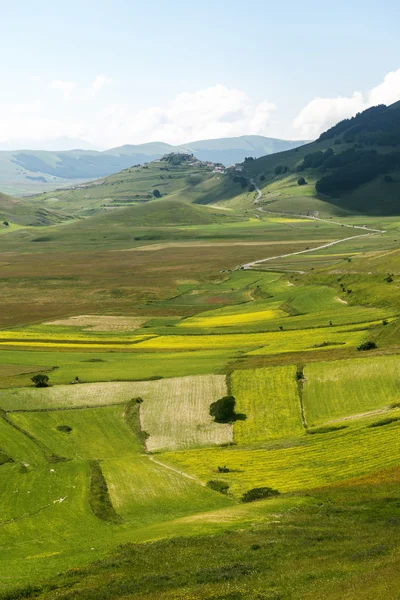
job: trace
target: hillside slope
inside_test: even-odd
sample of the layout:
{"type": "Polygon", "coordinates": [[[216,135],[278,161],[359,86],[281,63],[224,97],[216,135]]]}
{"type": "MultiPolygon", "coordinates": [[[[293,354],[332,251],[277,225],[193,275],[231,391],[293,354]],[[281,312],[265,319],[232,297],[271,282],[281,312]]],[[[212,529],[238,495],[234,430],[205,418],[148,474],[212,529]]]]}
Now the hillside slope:
{"type": "Polygon", "coordinates": [[[245,160],[243,167],[243,175],[249,178],[256,178],[264,193],[264,200],[269,204],[271,209],[293,212],[315,211],[321,209],[330,212],[346,211],[367,214],[400,214],[400,102],[387,107],[383,105],[373,107],[357,115],[353,118],[342,121],[324,133],[314,142],[295,149],[254,160],[245,160]]]}
{"type": "Polygon", "coordinates": [[[2,231],[12,230],[16,225],[23,226],[42,226],[53,225],[69,219],[69,216],[39,206],[37,207],[24,200],[14,198],[0,193],[0,226],[2,231]]]}
{"type": "Polygon", "coordinates": [[[137,145],[126,145],[101,152],[81,149],[66,151],[21,150],[13,151],[0,151],[0,190],[15,195],[52,189],[65,186],[72,182],[77,183],[87,180],[108,176],[135,165],[140,165],[160,158],[167,153],[175,151],[191,151],[199,160],[217,162],[227,165],[242,161],[248,156],[258,157],[275,152],[284,150],[303,144],[301,141],[291,142],[259,136],[243,136],[241,137],[199,141],[175,147],[162,142],[153,142],[137,145]]]}

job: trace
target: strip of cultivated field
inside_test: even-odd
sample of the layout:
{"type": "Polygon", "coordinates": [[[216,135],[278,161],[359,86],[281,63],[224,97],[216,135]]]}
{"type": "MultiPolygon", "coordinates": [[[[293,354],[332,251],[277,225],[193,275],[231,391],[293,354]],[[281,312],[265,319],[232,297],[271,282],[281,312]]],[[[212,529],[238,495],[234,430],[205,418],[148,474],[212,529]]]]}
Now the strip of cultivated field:
{"type": "Polygon", "coordinates": [[[244,445],[256,444],[262,441],[284,437],[297,436],[305,433],[302,424],[299,397],[295,378],[296,372],[296,366],[284,366],[271,368],[237,371],[232,374],[231,378],[232,392],[237,402],[236,411],[246,415],[246,419],[236,421],[234,427],[234,439],[237,444],[244,445]]]}
{"type": "Polygon", "coordinates": [[[119,457],[142,451],[142,447],[128,427],[123,419],[123,406],[107,406],[107,407],[78,410],[51,411],[14,413],[10,415],[11,420],[50,447],[52,451],[62,456],[81,460],[86,459],[103,459],[113,457],[119,457]],[[60,428],[68,427],[71,431],[66,431],[60,428]]]}
{"type": "Polygon", "coordinates": [[[307,421],[309,425],[315,425],[377,409],[388,407],[394,403],[400,403],[400,356],[395,356],[378,357],[336,361],[323,363],[314,363],[307,365],[304,371],[306,379],[303,396],[307,421]]]}
{"type": "Polygon", "coordinates": [[[375,428],[363,427],[308,437],[290,447],[283,447],[275,449],[261,449],[219,448],[200,450],[182,451],[162,454],[162,460],[169,463],[186,472],[194,475],[205,481],[217,478],[226,481],[235,495],[241,494],[247,490],[256,487],[269,486],[284,492],[311,488],[354,477],[399,464],[400,460],[399,422],[375,428]],[[218,473],[218,466],[227,466],[231,473],[218,473]]]}
{"type": "Polygon", "coordinates": [[[141,526],[150,522],[159,522],[198,512],[226,506],[232,503],[228,498],[196,483],[195,482],[151,461],[146,457],[139,457],[129,460],[119,459],[107,460],[102,463],[102,469],[106,479],[111,499],[116,511],[126,520],[141,526]]]}
{"type": "Polygon", "coordinates": [[[156,391],[145,394],[145,400],[141,405],[140,410],[142,430],[146,431],[150,436],[146,442],[146,447],[151,450],[187,448],[195,446],[206,446],[230,443],[233,437],[232,425],[215,423],[209,413],[210,404],[227,394],[225,376],[214,375],[175,379],[167,381],[161,381],[156,391]]]}

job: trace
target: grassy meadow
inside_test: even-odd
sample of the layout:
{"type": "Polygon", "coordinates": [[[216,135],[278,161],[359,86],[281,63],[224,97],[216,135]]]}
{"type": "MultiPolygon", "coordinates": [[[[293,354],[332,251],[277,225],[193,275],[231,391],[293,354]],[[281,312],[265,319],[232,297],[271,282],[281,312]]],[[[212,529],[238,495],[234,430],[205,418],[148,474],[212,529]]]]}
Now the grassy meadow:
{"type": "MultiPolygon", "coordinates": [[[[169,167],[161,161],[105,178],[85,188],[48,192],[32,199],[32,206],[56,210],[64,219],[40,226],[14,225],[0,236],[0,297],[0,574],[0,600],[25,598],[191,600],[383,599],[394,598],[398,588],[400,427],[400,333],[398,218],[353,215],[311,195],[312,185],[301,188],[290,178],[265,185],[260,207],[253,204],[254,193],[204,167],[169,167]],[[237,417],[217,424],[209,414],[210,404],[227,395],[235,396],[237,417]],[[260,487],[273,487],[280,495],[255,502],[242,502],[243,494],[260,487]],[[34,388],[31,378],[36,374],[47,374],[50,387],[34,388]],[[295,216],[316,210],[326,221],[295,216]],[[251,261],[276,257],[253,268],[241,268],[251,261]],[[368,235],[353,225],[386,231],[368,235]],[[358,350],[366,342],[373,344],[369,351],[358,350]],[[341,240],[338,244],[322,249],[318,246],[341,240]],[[154,199],[153,189],[159,189],[163,197],[154,199]],[[308,249],[306,254],[282,256],[308,249]]],[[[306,150],[298,149],[298,161],[306,150]]]]}

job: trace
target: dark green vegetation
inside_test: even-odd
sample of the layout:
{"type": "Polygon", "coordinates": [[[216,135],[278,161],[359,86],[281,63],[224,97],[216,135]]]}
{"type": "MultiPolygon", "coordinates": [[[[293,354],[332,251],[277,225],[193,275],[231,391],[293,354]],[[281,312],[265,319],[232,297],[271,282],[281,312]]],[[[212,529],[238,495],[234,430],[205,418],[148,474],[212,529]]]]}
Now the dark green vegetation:
{"type": "Polygon", "coordinates": [[[251,502],[268,498],[273,497],[279,495],[279,491],[269,487],[261,487],[259,488],[254,488],[247,491],[242,497],[242,502],[251,502]]]}
{"type": "Polygon", "coordinates": [[[116,512],[112,504],[109,494],[107,483],[104,477],[99,461],[89,460],[90,474],[89,504],[92,511],[100,520],[116,523],[122,522],[121,517],[116,512]]]}
{"type": "Polygon", "coordinates": [[[212,403],[210,406],[209,414],[213,417],[215,422],[220,423],[232,423],[237,419],[237,415],[235,409],[236,402],[234,396],[226,396],[212,403]]]}
{"type": "Polygon", "coordinates": [[[285,200],[297,195],[292,189],[293,181],[297,176],[298,182],[308,181],[312,189],[301,192],[307,197],[302,206],[298,205],[298,212],[327,212],[339,214],[343,211],[356,212],[363,214],[399,214],[400,168],[400,103],[398,102],[388,107],[383,105],[370,108],[351,119],[346,119],[322,134],[316,142],[297,149],[252,161],[246,161],[243,175],[250,177],[257,177],[264,191],[269,209],[290,211],[290,203],[285,200]],[[309,197],[313,197],[323,202],[310,202],[309,197]],[[298,179],[298,172],[302,172],[302,177],[298,179]]]}
{"type": "MultiPolygon", "coordinates": [[[[363,117],[364,140],[355,136],[352,149],[346,133],[358,120],[348,123],[331,138],[276,156],[246,161],[243,171],[222,172],[187,155],[172,153],[163,160],[127,169],[86,186],[12,202],[23,210],[57,210],[64,220],[34,227],[3,216],[0,240],[0,291],[2,298],[0,321],[0,592],[8,600],[27,597],[77,599],[219,600],[394,599],[399,590],[399,487],[400,219],[395,216],[375,216],[353,211],[344,196],[316,197],[315,182],[343,167],[328,163],[343,150],[343,158],[378,149],[378,156],[394,153],[369,134],[370,122],[363,117]],[[37,376],[49,377],[50,387],[34,387],[37,376]],[[298,217],[317,210],[326,220],[298,217]]],[[[375,201],[385,208],[397,187],[395,170],[352,190],[363,195],[363,186],[378,186],[383,195],[375,201]]]]}

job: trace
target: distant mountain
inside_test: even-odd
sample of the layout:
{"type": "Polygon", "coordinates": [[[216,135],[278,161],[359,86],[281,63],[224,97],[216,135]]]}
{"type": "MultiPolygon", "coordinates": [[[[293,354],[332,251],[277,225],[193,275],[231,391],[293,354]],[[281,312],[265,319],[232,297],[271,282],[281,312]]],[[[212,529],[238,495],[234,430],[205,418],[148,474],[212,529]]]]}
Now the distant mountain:
{"type": "MultiPolygon", "coordinates": [[[[227,166],[242,161],[248,156],[257,157],[305,144],[300,141],[294,142],[256,136],[244,136],[240,137],[199,141],[175,147],[169,144],[158,142],[135,145],[126,145],[100,152],[88,149],[73,149],[66,151],[48,151],[37,149],[33,150],[27,149],[7,151],[0,151],[0,190],[16,195],[47,190],[68,185],[73,181],[77,183],[114,174],[131,166],[153,161],[172,151],[192,152],[201,160],[221,163],[227,166]]],[[[73,140],[78,144],[80,140],[73,140]]]]}
{"type": "Polygon", "coordinates": [[[237,163],[243,162],[246,157],[258,158],[262,156],[293,149],[309,142],[303,141],[289,141],[255,135],[250,135],[231,138],[226,138],[196,141],[188,144],[184,144],[178,147],[191,152],[199,159],[205,161],[219,162],[227,166],[237,163]]]}
{"type": "Polygon", "coordinates": [[[314,192],[314,197],[351,212],[374,214],[400,214],[400,101],[390,106],[381,105],[372,107],[352,118],[343,120],[325,132],[314,142],[297,149],[243,162],[243,175],[252,178],[258,177],[271,202],[276,191],[280,198],[292,190],[293,196],[303,195],[297,186],[297,180],[304,179],[304,195],[310,198],[311,186],[314,192]],[[293,185],[298,190],[293,194],[293,185]]]}

